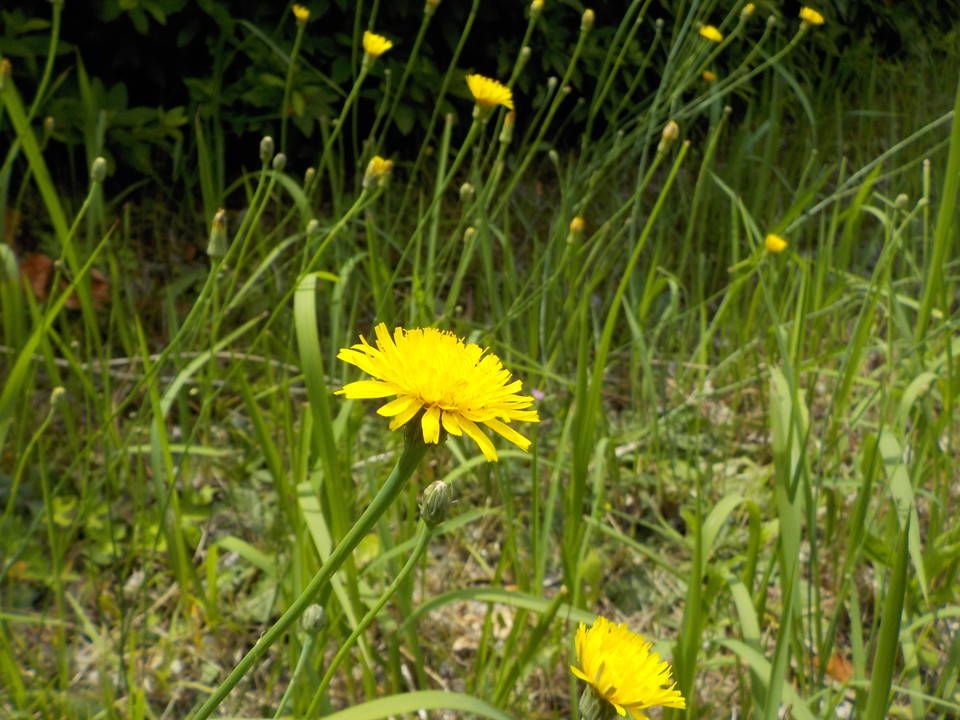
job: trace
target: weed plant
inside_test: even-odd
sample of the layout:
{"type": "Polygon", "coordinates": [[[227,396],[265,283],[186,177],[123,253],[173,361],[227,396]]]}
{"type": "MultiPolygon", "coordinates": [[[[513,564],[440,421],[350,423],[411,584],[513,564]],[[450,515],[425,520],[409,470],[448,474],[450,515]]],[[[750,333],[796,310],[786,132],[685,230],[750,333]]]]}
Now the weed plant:
{"type": "MultiPolygon", "coordinates": [[[[433,712],[435,717],[576,717],[581,686],[573,675],[575,626],[609,616],[654,640],[683,696],[662,717],[947,718],[960,714],[958,431],[956,203],[960,173],[960,93],[953,99],[957,54],[929,58],[932,72],[873,65],[845,87],[801,61],[817,20],[778,15],[769,4],[677,3],[669,23],[656,21],[649,1],[635,0],[616,18],[583,13],[558,76],[540,77],[526,43],[501,58],[500,87],[467,82],[460,58],[481,4],[473,2],[418,147],[391,147],[391,130],[425,35],[401,39],[357,16],[350,84],[315,142],[313,165],[292,168],[289,102],[301,92],[302,38],[321,31],[297,5],[274,136],[249,140],[248,170],[227,182],[222,125],[212,116],[191,125],[195,157],[177,159],[196,177],[195,217],[132,202],[112,187],[104,151],[112,138],[87,93],[89,187],[78,200],[59,185],[46,156],[45,109],[57,85],[52,73],[62,2],[53,2],[49,60],[33,99],[20,95],[7,59],[0,68],[3,205],[41,215],[42,244],[56,260],[45,297],[30,291],[10,243],[0,244],[0,333],[0,713],[11,718],[375,718],[433,712]],[[332,395],[361,376],[336,356],[379,325],[445,329],[496,354],[537,402],[529,452],[497,440],[495,463],[466,434],[423,445],[418,418],[396,434],[364,402],[332,395]],[[145,238],[179,252],[198,244],[207,254],[177,261],[173,275],[154,282],[141,257],[145,238]],[[611,35],[595,78],[576,86],[587,37],[601,24],[611,35]],[[109,297],[97,298],[90,277],[96,267],[109,278],[109,297]],[[399,76],[375,72],[385,57],[402,58],[399,76]],[[175,233],[200,225],[210,237],[184,240],[175,233]],[[637,86],[652,73],[657,89],[641,98],[637,86]],[[519,78],[532,91],[512,110],[519,78]],[[636,42],[640,27],[655,29],[649,46],[636,42]]],[[[553,6],[538,0],[503,22],[526,23],[527,39],[553,6]]],[[[432,23],[438,3],[426,2],[421,27],[432,23]]]]}

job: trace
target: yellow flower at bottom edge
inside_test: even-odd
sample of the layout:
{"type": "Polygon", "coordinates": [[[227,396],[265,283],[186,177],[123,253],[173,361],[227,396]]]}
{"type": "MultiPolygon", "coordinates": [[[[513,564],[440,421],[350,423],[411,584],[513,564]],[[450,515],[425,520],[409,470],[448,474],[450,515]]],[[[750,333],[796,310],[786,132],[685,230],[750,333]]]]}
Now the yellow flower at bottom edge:
{"type": "Polygon", "coordinates": [[[471,74],[466,76],[466,81],[476,103],[484,109],[492,108],[497,105],[502,105],[514,111],[513,99],[511,90],[500,82],[478,74],[471,74]]]}
{"type": "Polygon", "coordinates": [[[813,25],[822,25],[825,21],[823,15],[817,11],[804,5],[799,12],[799,16],[803,22],[813,25]]]}
{"type": "Polygon", "coordinates": [[[675,689],[670,665],[660,659],[658,654],[650,652],[651,644],[640,635],[630,631],[625,624],[615,624],[599,615],[590,629],[581,623],[576,634],[576,651],[579,667],[570,666],[572,673],[590,686],[585,692],[592,691],[596,696],[612,706],[620,716],[628,715],[635,720],[647,720],[643,710],[658,705],[672,708],[685,709],[685,701],[681,693],[675,689]]]}
{"type": "Polygon", "coordinates": [[[512,421],[539,422],[537,411],[530,408],[534,401],[533,397],[520,395],[521,381],[513,380],[497,356],[472,343],[468,344],[452,333],[433,328],[411,329],[396,328],[392,336],[382,322],[375,327],[376,347],[370,346],[362,336],[360,344],[339,350],[338,358],[359,368],[376,379],[349,383],[336,393],[350,398],[363,399],[397,397],[378,409],[378,414],[391,418],[390,429],[397,430],[422,412],[420,419],[424,441],[433,444],[440,442],[441,428],[455,436],[466,435],[475,441],[488,461],[497,461],[497,454],[492,442],[477,424],[484,425],[524,450],[529,449],[530,441],[507,424],[512,421]]]}
{"type": "Polygon", "coordinates": [[[362,43],[365,53],[375,58],[380,56],[393,47],[393,42],[381,35],[369,31],[365,31],[363,36],[362,43]]]}
{"type": "Polygon", "coordinates": [[[719,43],[723,41],[723,35],[715,26],[709,25],[700,26],[699,34],[706,39],[712,42],[719,43]]]}
{"type": "Polygon", "coordinates": [[[781,252],[787,248],[789,244],[787,240],[780,236],[775,234],[767,234],[764,240],[764,244],[767,251],[774,253],[777,253],[781,252]]]}

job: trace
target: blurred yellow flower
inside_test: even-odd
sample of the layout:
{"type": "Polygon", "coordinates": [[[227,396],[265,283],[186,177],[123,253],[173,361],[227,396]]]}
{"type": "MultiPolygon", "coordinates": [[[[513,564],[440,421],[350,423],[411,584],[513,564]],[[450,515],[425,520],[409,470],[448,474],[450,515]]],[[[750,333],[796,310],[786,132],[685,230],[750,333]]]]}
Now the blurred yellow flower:
{"type": "Polygon", "coordinates": [[[764,240],[764,244],[767,251],[774,253],[778,253],[781,252],[787,248],[789,244],[783,237],[775,234],[767,234],[764,240]]]}
{"type": "Polygon", "coordinates": [[[810,25],[822,25],[824,22],[824,18],[822,14],[815,10],[806,6],[800,8],[799,16],[802,21],[810,25]]]}
{"type": "Polygon", "coordinates": [[[512,93],[510,89],[497,81],[478,74],[471,74],[466,76],[468,86],[477,104],[484,109],[489,109],[498,105],[502,105],[513,111],[514,109],[512,93]]]}
{"type": "Polygon", "coordinates": [[[571,221],[569,227],[569,231],[572,233],[578,234],[583,232],[585,226],[585,222],[583,216],[575,216],[571,221]]]}
{"type": "Polygon", "coordinates": [[[717,28],[711,25],[702,25],[699,30],[699,34],[706,39],[712,42],[719,43],[723,41],[723,35],[717,28]]]}
{"type": "Polygon", "coordinates": [[[304,22],[308,20],[310,16],[310,10],[304,6],[299,4],[294,4],[292,7],[292,11],[295,17],[298,22],[304,22]]]}
{"type": "Polygon", "coordinates": [[[373,58],[377,58],[393,47],[393,43],[384,36],[365,30],[362,43],[364,51],[373,58]]]}
{"type": "Polygon", "coordinates": [[[356,381],[346,385],[336,393],[357,399],[397,397],[378,409],[378,414],[392,418],[389,428],[396,431],[419,414],[424,441],[433,444],[440,442],[441,427],[452,435],[466,435],[475,441],[488,461],[496,461],[498,457],[492,442],[477,424],[481,423],[524,450],[529,449],[530,441],[507,424],[512,421],[539,422],[538,412],[531,407],[535,399],[520,394],[522,381],[513,380],[497,356],[472,343],[468,344],[452,333],[430,328],[406,330],[398,327],[391,336],[384,323],[375,327],[376,347],[370,346],[362,336],[360,343],[340,350],[338,358],[359,368],[376,379],[356,381]]]}
{"type": "Polygon", "coordinates": [[[755,11],[755,4],[751,2],[747,3],[741,11],[741,18],[745,19],[751,16],[755,11]]]}
{"type": "Polygon", "coordinates": [[[382,183],[392,170],[393,161],[379,156],[374,156],[369,162],[367,166],[362,184],[364,188],[369,188],[376,184],[382,183]]]}
{"type": "Polygon", "coordinates": [[[685,709],[685,701],[672,679],[671,666],[650,650],[651,644],[640,635],[630,631],[625,624],[615,624],[599,615],[590,629],[581,623],[576,634],[576,651],[579,667],[570,666],[572,674],[589,684],[579,702],[584,720],[611,716],[612,712],[605,712],[604,703],[610,704],[619,716],[629,716],[635,720],[646,720],[644,709],[659,705],[672,708],[685,709]]]}
{"type": "Polygon", "coordinates": [[[702,79],[708,83],[712,83],[716,81],[718,76],[713,72],[709,70],[704,70],[701,75],[702,79]]]}

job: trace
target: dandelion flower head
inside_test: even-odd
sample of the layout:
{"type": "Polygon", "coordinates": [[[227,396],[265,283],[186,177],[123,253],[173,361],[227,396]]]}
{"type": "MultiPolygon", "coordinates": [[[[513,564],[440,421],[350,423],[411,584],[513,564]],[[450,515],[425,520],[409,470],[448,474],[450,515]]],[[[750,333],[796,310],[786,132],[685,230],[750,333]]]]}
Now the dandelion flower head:
{"type": "Polygon", "coordinates": [[[822,25],[825,21],[823,15],[814,9],[807,6],[802,6],[799,12],[799,16],[802,21],[810,25],[822,25]]]}
{"type": "Polygon", "coordinates": [[[657,706],[685,709],[685,700],[673,683],[670,665],[650,650],[651,644],[640,635],[630,631],[625,624],[615,624],[599,615],[590,629],[580,623],[576,637],[576,651],[579,667],[570,666],[574,675],[587,683],[598,697],[611,704],[619,716],[629,716],[634,720],[646,720],[647,716],[642,711],[647,708],[657,706]]]}
{"type": "Polygon", "coordinates": [[[777,253],[781,252],[787,248],[789,243],[781,236],[774,234],[767,234],[764,239],[764,243],[766,250],[773,253],[777,253]]]}
{"type": "Polygon", "coordinates": [[[308,20],[310,16],[310,10],[306,7],[297,3],[292,6],[292,11],[297,21],[304,22],[308,20]]]}
{"type": "Polygon", "coordinates": [[[419,414],[424,442],[436,444],[440,441],[441,428],[456,436],[466,435],[475,441],[488,461],[496,461],[498,457],[492,441],[477,425],[482,424],[524,450],[529,448],[531,441],[509,426],[510,421],[539,422],[537,411],[532,408],[533,398],[519,394],[522,384],[520,380],[513,380],[497,356],[472,343],[466,343],[452,333],[433,328],[411,329],[396,328],[392,336],[382,322],[375,328],[376,346],[371,346],[361,337],[361,343],[340,350],[337,358],[358,367],[375,379],[351,382],[336,393],[359,399],[395,397],[377,410],[378,414],[391,418],[390,430],[400,428],[419,414]]]}
{"type": "Polygon", "coordinates": [[[375,58],[380,56],[393,47],[393,43],[384,36],[369,31],[365,31],[363,37],[362,43],[365,53],[375,58]]]}
{"type": "Polygon", "coordinates": [[[489,109],[501,104],[510,110],[514,110],[513,98],[511,90],[500,82],[478,74],[471,74],[466,76],[468,86],[477,104],[484,109],[489,109]]]}
{"type": "Polygon", "coordinates": [[[720,43],[723,39],[723,35],[715,26],[709,25],[704,25],[699,28],[699,34],[706,39],[715,43],[720,43]]]}

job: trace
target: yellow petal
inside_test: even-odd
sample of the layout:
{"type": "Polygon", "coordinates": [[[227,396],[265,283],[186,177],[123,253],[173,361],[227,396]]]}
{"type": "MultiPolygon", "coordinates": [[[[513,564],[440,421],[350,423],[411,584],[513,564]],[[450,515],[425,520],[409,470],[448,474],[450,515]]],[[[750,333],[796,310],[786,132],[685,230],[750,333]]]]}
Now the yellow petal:
{"type": "Polygon", "coordinates": [[[441,417],[443,426],[446,430],[446,431],[455,436],[462,436],[463,433],[457,420],[457,416],[451,412],[443,412],[441,417]]]}
{"type": "Polygon", "coordinates": [[[480,448],[485,458],[489,461],[497,461],[498,457],[495,448],[490,440],[477,426],[474,422],[462,416],[458,416],[458,421],[461,428],[469,437],[475,441],[480,448]]]}
{"type": "Polygon", "coordinates": [[[409,409],[412,403],[419,406],[416,399],[410,396],[401,396],[377,409],[378,414],[385,417],[392,417],[401,414],[409,409]]]}
{"type": "Polygon", "coordinates": [[[390,430],[395,430],[404,425],[415,416],[422,406],[417,402],[412,402],[409,408],[396,416],[392,419],[389,426],[390,430]]]}
{"type": "Polygon", "coordinates": [[[496,419],[490,419],[485,422],[486,425],[506,439],[513,443],[526,452],[532,442],[508,425],[496,419]]]}
{"type": "Polygon", "coordinates": [[[426,409],[422,416],[421,420],[424,442],[436,445],[439,441],[440,431],[440,409],[435,406],[431,406],[426,409]]]}
{"type": "Polygon", "coordinates": [[[349,383],[335,393],[344,395],[348,398],[357,399],[366,399],[386,397],[397,394],[397,388],[390,384],[374,380],[366,380],[349,383]]]}

